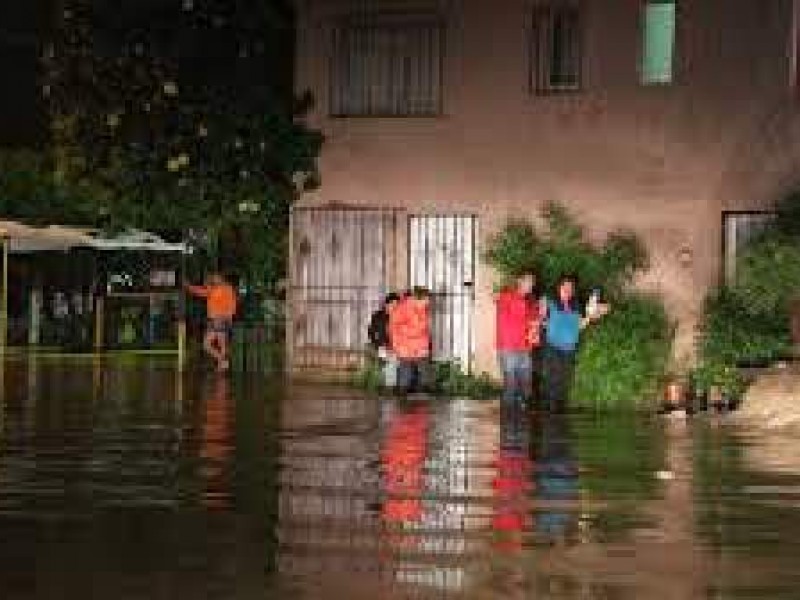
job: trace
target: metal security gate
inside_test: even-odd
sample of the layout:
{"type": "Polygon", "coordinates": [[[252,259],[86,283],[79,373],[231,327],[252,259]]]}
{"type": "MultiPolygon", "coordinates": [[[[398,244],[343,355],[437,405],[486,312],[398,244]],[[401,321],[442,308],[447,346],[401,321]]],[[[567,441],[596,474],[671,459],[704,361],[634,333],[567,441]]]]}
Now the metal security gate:
{"type": "Polygon", "coordinates": [[[390,274],[394,271],[397,241],[396,211],[381,209],[338,208],[296,208],[292,213],[291,236],[291,274],[287,338],[289,367],[294,370],[312,369],[337,370],[355,367],[364,359],[367,343],[367,329],[370,316],[378,307],[390,284],[390,274]]]}
{"type": "Polygon", "coordinates": [[[432,292],[432,322],[433,358],[437,360],[457,361],[465,371],[471,371],[474,352],[474,330],[473,326],[476,232],[477,218],[472,215],[410,215],[409,220],[408,240],[409,282],[411,286],[424,286],[432,292]]]}

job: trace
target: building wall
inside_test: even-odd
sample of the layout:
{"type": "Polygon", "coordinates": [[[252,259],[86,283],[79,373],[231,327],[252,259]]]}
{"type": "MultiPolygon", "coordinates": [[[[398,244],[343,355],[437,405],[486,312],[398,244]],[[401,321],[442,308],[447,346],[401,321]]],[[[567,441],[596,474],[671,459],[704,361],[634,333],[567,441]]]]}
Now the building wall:
{"type": "MultiPolygon", "coordinates": [[[[321,158],[322,187],[303,201],[313,204],[340,203],[402,207],[418,212],[472,211],[479,216],[481,241],[498,229],[509,216],[536,215],[544,202],[557,201],[567,205],[597,240],[612,228],[634,228],[648,244],[652,266],[640,285],[662,292],[673,315],[679,319],[678,353],[690,353],[703,296],[720,275],[721,211],[766,206],[794,185],[800,162],[800,100],[792,80],[793,0],[711,0],[680,3],[677,72],[673,85],[642,87],[637,72],[640,38],[638,1],[592,0],[580,2],[584,27],[583,92],[540,97],[528,93],[525,24],[531,1],[439,0],[438,7],[446,17],[444,113],[440,118],[328,118],[330,19],[365,4],[340,0],[306,0],[298,3],[297,90],[312,90],[318,102],[310,121],[328,137],[321,158]],[[688,265],[678,258],[691,252],[688,265]]],[[[478,367],[493,367],[492,271],[482,265],[477,278],[478,367]]],[[[368,3],[370,7],[408,5],[418,7],[420,3],[385,0],[368,3]]]]}

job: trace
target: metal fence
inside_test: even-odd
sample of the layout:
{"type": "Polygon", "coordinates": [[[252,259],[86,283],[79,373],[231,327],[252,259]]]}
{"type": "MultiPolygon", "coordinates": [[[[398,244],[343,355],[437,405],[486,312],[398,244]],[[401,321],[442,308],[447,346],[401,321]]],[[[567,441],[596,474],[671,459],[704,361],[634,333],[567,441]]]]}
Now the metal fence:
{"type": "Polygon", "coordinates": [[[471,370],[474,351],[474,328],[473,324],[477,218],[473,215],[410,215],[408,225],[409,283],[413,286],[424,286],[432,292],[432,335],[434,360],[457,361],[465,371],[471,370]]]}
{"type": "Polygon", "coordinates": [[[362,362],[367,344],[367,329],[370,317],[377,308],[390,285],[390,274],[396,259],[397,237],[397,211],[382,209],[323,208],[296,208],[292,214],[289,305],[287,337],[287,349],[291,366],[294,370],[315,369],[340,369],[354,367],[362,362]]]}

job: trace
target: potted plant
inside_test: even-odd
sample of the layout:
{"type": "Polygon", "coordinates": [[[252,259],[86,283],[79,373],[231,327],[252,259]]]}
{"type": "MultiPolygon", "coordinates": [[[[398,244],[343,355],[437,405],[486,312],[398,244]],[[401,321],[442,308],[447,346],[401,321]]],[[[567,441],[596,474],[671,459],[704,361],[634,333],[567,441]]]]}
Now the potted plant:
{"type": "Polygon", "coordinates": [[[695,371],[695,379],[697,383],[697,387],[703,390],[705,408],[712,408],[720,412],[727,410],[733,410],[737,408],[745,388],[744,381],[737,368],[731,365],[712,363],[705,363],[695,371]]]}

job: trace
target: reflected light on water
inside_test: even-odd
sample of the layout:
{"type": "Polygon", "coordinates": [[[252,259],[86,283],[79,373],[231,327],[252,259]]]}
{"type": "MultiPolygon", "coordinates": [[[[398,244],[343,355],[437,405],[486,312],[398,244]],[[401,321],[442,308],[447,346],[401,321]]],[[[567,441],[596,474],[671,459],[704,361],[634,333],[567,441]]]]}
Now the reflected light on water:
{"type": "Polygon", "coordinates": [[[800,478],[795,470],[762,458],[775,441],[720,421],[666,423],[644,415],[532,415],[487,401],[369,397],[342,387],[296,385],[198,372],[179,377],[168,364],[156,362],[127,366],[33,361],[6,364],[0,415],[0,581],[5,598],[93,597],[127,599],[183,596],[189,598],[678,598],[796,597],[800,577],[794,563],[800,547],[800,478]]]}

